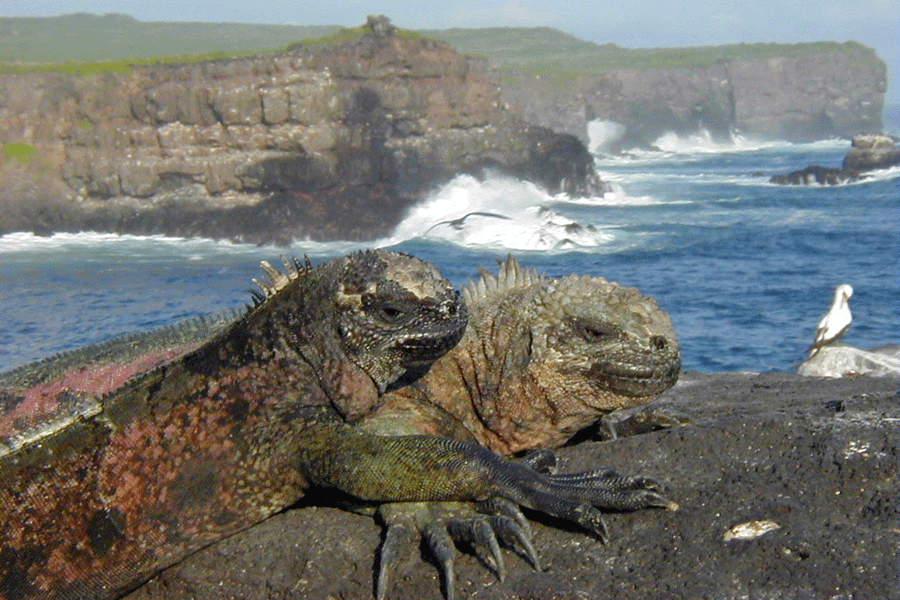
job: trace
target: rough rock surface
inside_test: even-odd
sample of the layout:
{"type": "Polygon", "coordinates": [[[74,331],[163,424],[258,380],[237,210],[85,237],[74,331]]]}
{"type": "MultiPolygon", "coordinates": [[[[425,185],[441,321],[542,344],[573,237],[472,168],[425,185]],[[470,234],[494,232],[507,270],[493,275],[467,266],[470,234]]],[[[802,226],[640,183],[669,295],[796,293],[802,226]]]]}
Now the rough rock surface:
{"type": "Polygon", "coordinates": [[[814,184],[827,185],[836,185],[855,181],[866,177],[858,171],[834,168],[817,165],[813,165],[803,169],[786,174],[772,176],[769,181],[772,183],[782,185],[810,185],[814,184]]]}
{"type": "Polygon", "coordinates": [[[806,185],[813,184],[836,185],[855,181],[866,178],[865,171],[895,167],[900,163],[900,150],[894,137],[883,134],[853,136],[850,149],[840,168],[827,167],[815,165],[783,175],[776,175],[770,178],[771,183],[783,185],[806,185]]]}
{"type": "MultiPolygon", "coordinates": [[[[626,473],[642,473],[664,480],[681,511],[646,511],[608,516],[612,541],[605,546],[576,532],[559,530],[546,523],[535,525],[535,542],[546,571],[537,574],[523,561],[509,555],[507,581],[501,585],[475,557],[461,558],[457,565],[457,593],[462,597],[495,598],[544,598],[799,599],[900,598],[896,580],[898,466],[896,378],[819,379],[790,374],[687,374],[657,404],[690,417],[691,425],[605,442],[583,442],[560,451],[565,471],[607,465],[626,473]]],[[[292,509],[192,556],[127,596],[128,600],[341,598],[371,600],[373,553],[380,540],[380,528],[371,518],[331,508],[309,506],[292,509]]],[[[398,574],[389,596],[440,600],[436,568],[411,556],[407,572],[398,574]]]]}
{"type": "Polygon", "coordinates": [[[727,138],[734,129],[745,135],[793,141],[806,141],[853,135],[863,131],[879,131],[886,86],[886,66],[871,49],[857,45],[846,50],[752,60],[722,60],[707,66],[697,67],[617,70],[591,75],[558,78],[526,71],[504,75],[503,94],[513,104],[521,107],[528,121],[578,136],[587,144],[587,123],[596,119],[617,122],[627,127],[623,146],[648,145],[665,132],[694,133],[701,127],[716,137],[727,138]]]}
{"type": "Polygon", "coordinates": [[[135,67],[127,73],[81,77],[60,73],[0,74],[0,144],[31,147],[30,162],[1,162],[0,233],[25,229],[41,232],[82,229],[234,238],[259,242],[308,237],[318,239],[373,239],[390,232],[408,207],[457,173],[479,173],[491,167],[545,186],[552,194],[563,191],[578,196],[602,194],[605,187],[594,172],[592,159],[579,139],[527,124],[500,100],[498,72],[487,60],[462,56],[445,43],[397,34],[392,28],[379,27],[347,43],[305,46],[280,54],[228,60],[135,67]]]}
{"type": "Polygon", "coordinates": [[[814,355],[803,362],[797,369],[798,374],[809,376],[838,377],[865,375],[900,378],[900,347],[893,345],[876,348],[868,351],[842,344],[834,344],[822,348],[814,355]]]}
{"type": "Polygon", "coordinates": [[[897,140],[887,135],[859,135],[852,138],[851,148],[841,165],[844,170],[853,170],[862,171],[894,167],[900,165],[900,149],[897,145],[897,140]]]}

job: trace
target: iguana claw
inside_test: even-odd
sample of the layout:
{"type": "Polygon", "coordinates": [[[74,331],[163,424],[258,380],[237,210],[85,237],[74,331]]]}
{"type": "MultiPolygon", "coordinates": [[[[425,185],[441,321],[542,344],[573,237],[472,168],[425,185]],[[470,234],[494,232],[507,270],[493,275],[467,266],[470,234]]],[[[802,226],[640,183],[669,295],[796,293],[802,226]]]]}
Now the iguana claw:
{"type": "Polygon", "coordinates": [[[381,547],[376,586],[376,600],[383,600],[386,596],[390,574],[397,567],[404,550],[411,546],[414,532],[419,532],[440,570],[445,597],[450,600],[455,598],[455,582],[454,567],[456,555],[455,543],[468,545],[490,569],[494,571],[500,581],[505,579],[506,569],[500,545],[512,549],[528,560],[535,569],[540,569],[539,559],[530,539],[531,531],[526,519],[515,505],[501,498],[481,503],[436,502],[426,503],[393,503],[380,506],[378,512],[386,526],[385,537],[381,547]],[[488,552],[486,556],[478,554],[479,550],[488,552]]]}
{"type": "Polygon", "coordinates": [[[507,572],[500,545],[515,550],[537,570],[542,569],[531,539],[531,529],[519,505],[575,523],[605,543],[610,538],[599,507],[617,510],[633,510],[650,507],[661,507],[675,510],[679,506],[660,495],[661,485],[651,478],[626,476],[609,469],[572,473],[555,473],[556,457],[551,451],[539,451],[518,462],[504,462],[505,469],[498,469],[497,494],[484,502],[399,502],[380,505],[378,512],[386,526],[377,575],[376,598],[382,600],[386,597],[390,574],[417,535],[424,540],[440,570],[445,597],[453,600],[455,595],[454,567],[457,543],[468,545],[502,582],[507,572]]]}

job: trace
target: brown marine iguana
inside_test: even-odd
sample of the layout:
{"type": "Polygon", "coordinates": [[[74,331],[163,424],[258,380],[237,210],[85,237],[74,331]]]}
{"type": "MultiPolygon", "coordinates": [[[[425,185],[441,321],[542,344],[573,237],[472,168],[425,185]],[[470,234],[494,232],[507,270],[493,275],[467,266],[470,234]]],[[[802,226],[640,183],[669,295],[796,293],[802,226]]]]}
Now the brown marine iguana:
{"type": "MultiPolygon", "coordinates": [[[[423,432],[469,440],[502,454],[512,455],[531,450],[556,448],[612,411],[647,405],[676,383],[681,367],[680,351],[671,321],[653,299],[603,278],[571,275],[560,279],[545,278],[510,257],[500,264],[497,277],[482,269],[478,283],[470,283],[462,289],[469,316],[466,331],[458,345],[436,362],[422,378],[385,396],[382,407],[364,419],[362,427],[385,435],[423,432]]],[[[384,505],[378,509],[387,527],[378,577],[377,595],[379,600],[386,595],[388,575],[415,531],[422,533],[440,564],[448,598],[453,597],[453,539],[488,549],[498,575],[503,578],[504,565],[487,518],[459,503],[423,505],[384,505]]],[[[626,510],[651,506],[677,507],[658,494],[659,485],[650,478],[624,476],[608,469],[596,489],[606,493],[602,507],[626,510]]],[[[651,428],[679,424],[679,417],[646,410],[632,416],[626,426],[651,428]]],[[[555,457],[543,451],[527,458],[530,465],[547,471],[555,469],[555,457]]],[[[537,557],[526,539],[508,540],[537,567],[537,557]]],[[[524,528],[524,517],[512,513],[524,528]]],[[[614,434],[614,424],[605,425],[614,434]]]]}
{"type": "Polygon", "coordinates": [[[478,281],[464,286],[462,292],[470,319],[460,343],[434,364],[422,378],[387,395],[381,408],[366,419],[379,422],[377,428],[387,433],[394,418],[400,431],[411,426],[417,431],[472,440],[500,454],[513,455],[540,448],[556,448],[612,411],[643,406],[653,401],[677,382],[681,364],[678,342],[668,315],[650,298],[631,288],[597,277],[571,275],[560,279],[542,277],[509,256],[495,276],[483,270],[478,281]]]}
{"type": "Polygon", "coordinates": [[[0,467],[0,594],[5,598],[112,598],[194,550],[253,523],[294,502],[310,484],[334,488],[368,502],[504,499],[576,522],[592,533],[604,535],[600,514],[592,505],[603,501],[593,490],[602,475],[545,475],[502,458],[479,446],[431,436],[379,437],[347,425],[374,409],[380,393],[407,371],[432,362],[459,339],[466,319],[455,294],[433,268],[410,257],[384,252],[366,252],[274,280],[263,301],[194,350],[117,385],[115,373],[100,383],[79,381],[84,372],[46,376],[33,386],[2,391],[0,467]],[[113,390],[102,397],[103,384],[113,390]]]}

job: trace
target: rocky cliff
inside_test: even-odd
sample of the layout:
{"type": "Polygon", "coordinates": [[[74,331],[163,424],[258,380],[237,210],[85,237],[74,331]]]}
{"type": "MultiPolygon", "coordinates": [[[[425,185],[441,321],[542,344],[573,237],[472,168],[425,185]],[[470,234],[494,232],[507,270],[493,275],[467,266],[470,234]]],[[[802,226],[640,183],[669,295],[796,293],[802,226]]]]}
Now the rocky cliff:
{"type": "Polygon", "coordinates": [[[86,77],[58,73],[0,74],[0,140],[8,157],[0,166],[0,233],[19,230],[52,231],[89,229],[106,231],[223,237],[256,242],[281,241],[307,237],[317,239],[372,239],[390,232],[408,207],[451,176],[492,168],[534,181],[554,192],[565,191],[574,195],[602,194],[603,185],[594,173],[592,159],[578,139],[528,124],[505,108],[500,97],[498,72],[486,60],[464,57],[444,43],[397,33],[389,24],[372,22],[361,35],[346,43],[305,46],[281,54],[189,64],[136,67],[123,74],[109,73],[86,77]]]}
{"type": "Polygon", "coordinates": [[[530,122],[575,135],[587,142],[587,123],[594,119],[617,122],[627,127],[622,145],[647,145],[667,131],[685,134],[705,129],[718,138],[727,138],[734,130],[748,136],[795,141],[805,141],[879,131],[886,87],[886,66],[871,49],[849,42],[828,51],[756,59],[722,60],[710,65],[667,69],[657,68],[623,69],[564,77],[511,69],[503,77],[503,94],[511,103],[520,107],[530,122]]]}

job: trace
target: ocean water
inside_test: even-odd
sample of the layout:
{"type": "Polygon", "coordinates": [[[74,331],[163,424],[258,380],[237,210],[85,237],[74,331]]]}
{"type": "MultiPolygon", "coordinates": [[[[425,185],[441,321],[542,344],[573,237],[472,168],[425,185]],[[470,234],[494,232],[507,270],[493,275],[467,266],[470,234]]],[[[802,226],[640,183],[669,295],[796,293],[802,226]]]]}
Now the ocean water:
{"type": "Polygon", "coordinates": [[[768,177],[814,165],[839,166],[850,145],[845,139],[803,144],[736,139],[724,144],[702,135],[686,138],[666,134],[655,143],[658,149],[613,157],[603,155],[608,141],[621,133],[611,124],[593,123],[591,149],[596,153],[598,172],[614,189],[603,197],[577,200],[551,195],[529,183],[490,174],[484,181],[460,175],[412,210],[389,238],[368,244],[295,242],[290,248],[262,247],[201,239],[123,236],[88,232],[39,237],[23,233],[0,236],[0,371],[55,353],[129,332],[148,329],[191,317],[239,307],[248,302],[260,259],[276,262],[280,255],[308,255],[314,263],[370,245],[407,251],[436,264],[457,286],[478,275],[477,266],[494,270],[495,260],[512,253],[523,263],[551,276],[579,273],[600,275],[651,295],[672,317],[682,348],[685,369],[703,371],[790,371],[801,361],[837,285],[849,282],[856,291],[850,303],[855,320],[844,342],[865,349],[898,342],[898,185],[900,168],[877,172],[867,181],[835,187],[781,187],[767,184],[768,177]]]}

